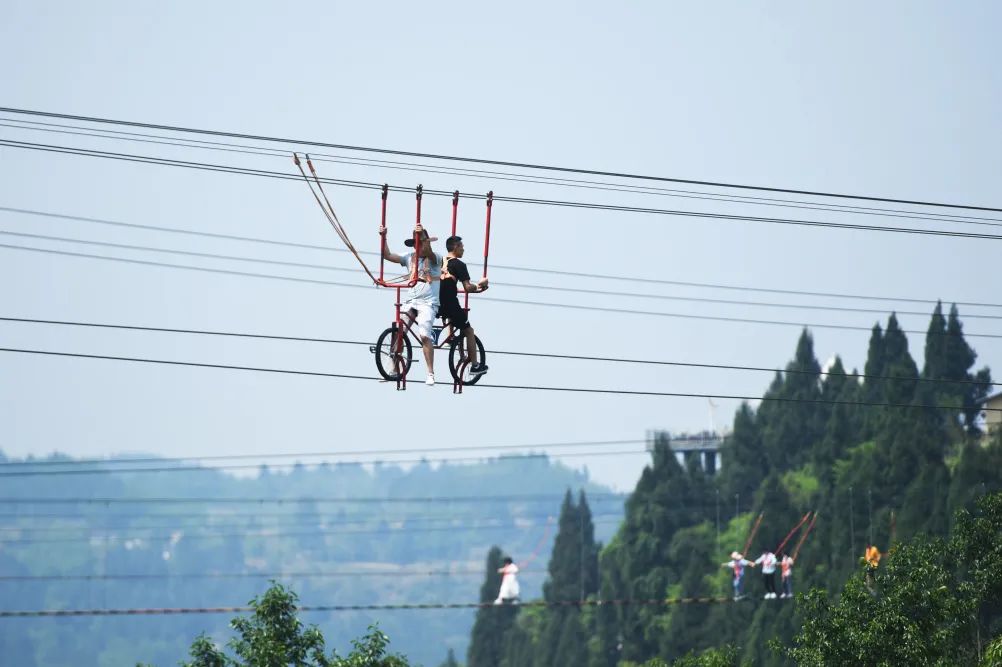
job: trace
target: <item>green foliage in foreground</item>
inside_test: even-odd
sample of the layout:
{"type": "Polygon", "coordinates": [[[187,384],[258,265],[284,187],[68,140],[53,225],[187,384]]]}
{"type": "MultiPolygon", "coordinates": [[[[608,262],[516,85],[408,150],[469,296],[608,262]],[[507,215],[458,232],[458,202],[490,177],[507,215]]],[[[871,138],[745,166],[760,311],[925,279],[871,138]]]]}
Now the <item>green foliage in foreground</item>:
{"type": "Polygon", "coordinates": [[[979,498],[974,512],[959,511],[954,533],[950,540],[919,537],[894,549],[874,570],[861,563],[861,570],[848,581],[837,601],[830,601],[824,590],[814,589],[800,600],[804,626],[786,655],[805,667],[839,664],[898,665],[1001,665],[998,612],[1002,599],[1002,493],[979,498]],[[983,645],[993,635],[998,637],[990,646],[983,645]]]}
{"type": "Polygon", "coordinates": [[[407,661],[401,656],[387,654],[389,638],[373,625],[366,636],[352,642],[354,650],[346,657],[340,658],[335,651],[327,655],[323,636],[315,626],[305,627],[296,615],[297,595],[276,582],[262,596],[251,601],[252,613],[249,617],[237,617],[229,624],[237,634],[228,644],[234,655],[227,655],[205,635],[198,636],[190,648],[191,661],[183,663],[183,667],[408,667],[407,661]]]}

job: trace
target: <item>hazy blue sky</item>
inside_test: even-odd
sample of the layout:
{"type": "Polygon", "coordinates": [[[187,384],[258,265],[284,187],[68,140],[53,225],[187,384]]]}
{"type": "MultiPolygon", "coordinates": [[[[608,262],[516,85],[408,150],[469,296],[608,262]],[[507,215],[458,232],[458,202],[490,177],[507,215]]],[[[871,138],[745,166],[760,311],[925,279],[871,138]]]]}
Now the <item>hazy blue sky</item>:
{"type": "MultiPolygon", "coordinates": [[[[409,150],[784,187],[1000,206],[1002,79],[998,33],[1002,10],[997,2],[683,3],[470,3],[44,2],[7,0],[0,29],[1,105],[409,150]]],[[[642,438],[648,429],[699,430],[710,425],[706,400],[473,390],[454,398],[448,386],[413,385],[405,394],[376,383],[2,354],[0,358],[0,448],[7,454],[101,455],[138,450],[174,455],[494,444],[642,438]]],[[[500,204],[495,209],[491,259],[498,264],[635,276],[632,284],[492,270],[493,297],[870,327],[879,315],[588,296],[503,286],[505,282],[569,285],[650,293],[869,307],[875,304],[650,285],[654,278],[929,299],[898,308],[929,312],[935,299],[999,303],[999,241],[833,230],[500,204]]],[[[372,340],[393,315],[390,293],[208,274],[0,249],[0,315],[372,340]]],[[[334,246],[339,243],[302,184],[0,148],[0,206],[334,246]]],[[[475,302],[471,318],[489,348],[765,366],[783,366],[791,355],[800,329],[475,302]]],[[[0,346],[239,364],[358,374],[376,372],[363,348],[0,324],[0,346]]],[[[761,395],[770,375],[670,367],[621,366],[493,357],[487,382],[761,395]]],[[[855,222],[928,226],[934,223],[580,190],[366,167],[322,165],[323,175],[430,188],[855,222]]],[[[347,255],[192,238],[0,212],[0,229],[352,267],[347,255]]],[[[290,170],[288,160],[128,144],[0,127],[0,137],[290,170]]],[[[377,249],[378,195],[336,188],[330,191],[356,245],[377,249]]],[[[851,368],[863,365],[867,332],[813,329],[819,359],[839,353],[851,368]]],[[[622,489],[632,488],[644,455],[569,460],[622,489]]],[[[0,236],[0,242],[184,263],[199,261],[0,236]]],[[[398,194],[391,199],[391,242],[397,247],[412,222],[412,199],[398,194]]],[[[482,205],[464,202],[460,225],[474,256],[482,238],[482,205]]],[[[364,274],[264,267],[263,271],[365,284],[364,274]]],[[[434,233],[445,236],[449,202],[428,198],[425,221],[434,233]]],[[[1002,366],[1002,338],[970,338],[984,364],[1002,366]]],[[[1002,334],[999,321],[966,319],[967,333],[1002,334]]],[[[720,400],[717,424],[729,422],[737,403],[720,400]]],[[[900,317],[906,329],[926,329],[926,315],[900,317]]],[[[911,350],[921,361],[922,337],[910,336],[911,350]]],[[[999,309],[967,308],[961,314],[1002,314],[999,309]]],[[[246,270],[243,264],[204,263],[246,270]]]]}

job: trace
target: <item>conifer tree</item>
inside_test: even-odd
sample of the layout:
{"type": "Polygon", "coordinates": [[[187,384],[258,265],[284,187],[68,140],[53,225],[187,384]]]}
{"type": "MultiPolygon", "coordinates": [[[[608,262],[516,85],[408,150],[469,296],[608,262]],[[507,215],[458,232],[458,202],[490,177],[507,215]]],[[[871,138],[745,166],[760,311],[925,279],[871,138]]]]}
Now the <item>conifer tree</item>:
{"type": "Polygon", "coordinates": [[[456,660],[454,652],[452,648],[449,647],[446,660],[439,667],[460,667],[459,664],[456,660]]]}
{"type": "Polygon", "coordinates": [[[972,375],[970,372],[978,356],[965,340],[956,305],[954,303],[951,308],[946,327],[944,350],[944,379],[957,382],[953,391],[960,399],[966,429],[972,434],[978,431],[976,424],[979,410],[979,401],[989,394],[991,378],[990,373],[986,367],[972,375]]]}
{"type": "Polygon", "coordinates": [[[947,343],[947,324],[942,312],[942,301],[937,301],[927,331],[925,345],[923,378],[938,379],[947,378],[949,374],[946,361],[947,355],[945,350],[947,343]]]}
{"type": "Polygon", "coordinates": [[[471,635],[471,641],[467,655],[467,667],[500,667],[506,635],[516,619],[518,609],[516,605],[491,605],[500,587],[501,575],[496,571],[503,566],[503,555],[500,547],[492,546],[488,553],[486,561],[486,576],[480,592],[480,604],[490,605],[478,609],[471,635]]]}
{"type": "Polygon", "coordinates": [[[860,434],[863,425],[864,411],[862,407],[852,404],[860,402],[862,392],[858,377],[855,372],[851,376],[846,374],[840,357],[836,357],[822,385],[822,399],[833,404],[829,407],[827,420],[820,445],[815,449],[815,460],[822,464],[822,480],[831,481],[831,470],[828,466],[843,455],[846,448],[855,443],[860,434]]]}
{"type": "Polygon", "coordinates": [[[821,403],[820,366],[814,355],[813,339],[808,330],[804,329],[798,341],[794,358],[787,366],[784,374],[774,382],[766,394],[767,398],[782,399],[775,401],[766,401],[759,411],[763,420],[762,443],[768,464],[768,470],[796,468],[808,460],[811,446],[821,437],[830,407],[821,403]]]}
{"type": "MultiPolygon", "coordinates": [[[[891,313],[884,337],[884,374],[894,379],[885,380],[883,395],[877,398],[878,401],[897,404],[907,404],[911,402],[914,396],[918,371],[917,367],[909,352],[907,337],[900,327],[895,314],[891,313]]],[[[901,410],[892,408],[894,414],[900,414],[901,410]]]]}
{"type": "Polygon", "coordinates": [[[767,465],[762,449],[761,438],[755,413],[747,403],[742,403],[735,414],[732,433],[725,440],[721,448],[721,492],[727,498],[750,498],[754,490],[765,476],[767,465]]]}
{"type": "MultiPolygon", "coordinates": [[[[557,605],[585,598],[597,592],[597,560],[598,550],[594,540],[594,528],[584,492],[580,492],[579,502],[575,505],[568,489],[561,508],[558,531],[548,569],[549,575],[543,587],[544,600],[557,605]]],[[[583,665],[585,658],[584,629],[581,625],[580,608],[567,606],[554,606],[546,609],[543,633],[538,644],[536,664],[558,667],[583,665]],[[561,651],[561,645],[573,646],[573,650],[561,651]]]]}
{"type": "Polygon", "coordinates": [[[885,349],[883,332],[880,324],[876,323],[873,327],[870,338],[866,361],[864,367],[864,385],[863,400],[868,403],[877,402],[883,397],[882,381],[881,377],[885,375],[886,367],[885,349]]]}

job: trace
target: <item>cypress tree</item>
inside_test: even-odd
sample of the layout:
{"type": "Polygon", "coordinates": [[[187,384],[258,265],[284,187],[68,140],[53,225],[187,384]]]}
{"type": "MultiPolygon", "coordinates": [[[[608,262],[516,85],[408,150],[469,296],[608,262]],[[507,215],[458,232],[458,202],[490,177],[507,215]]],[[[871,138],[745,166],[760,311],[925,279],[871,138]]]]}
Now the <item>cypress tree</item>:
{"type": "Polygon", "coordinates": [[[963,328],[955,303],[951,308],[947,323],[944,350],[944,379],[958,382],[953,387],[953,395],[959,397],[962,410],[964,425],[970,434],[978,433],[977,422],[979,411],[979,401],[986,397],[991,387],[991,375],[987,367],[973,375],[969,372],[976,362],[977,354],[966,341],[963,335],[963,328]]]}
{"type": "Polygon", "coordinates": [[[578,513],[582,531],[581,542],[583,562],[582,567],[582,580],[581,585],[583,596],[587,598],[598,593],[599,584],[598,557],[602,546],[595,541],[595,530],[591,512],[587,500],[585,492],[581,488],[578,499],[578,513]]]}
{"type": "Polygon", "coordinates": [[[829,407],[821,404],[820,366],[814,355],[813,340],[808,330],[804,329],[798,341],[794,358],[786,367],[786,372],[775,380],[765,397],[785,400],[765,402],[759,411],[762,428],[762,446],[767,458],[767,471],[781,470],[799,467],[810,458],[810,450],[822,435],[829,407]]]}
{"type": "MultiPolygon", "coordinates": [[[[547,602],[559,604],[586,598],[596,593],[598,584],[597,558],[598,550],[594,540],[594,528],[584,492],[580,491],[579,502],[575,505],[568,489],[562,504],[558,531],[548,569],[549,575],[543,587],[544,598],[547,602]]],[[[566,606],[553,606],[546,609],[544,630],[538,646],[536,665],[550,667],[576,666],[584,664],[586,658],[580,608],[566,606]],[[560,648],[573,645],[575,650],[567,651],[560,648]]]]}
{"type": "Polygon", "coordinates": [[[865,410],[859,406],[849,404],[860,402],[862,391],[857,373],[847,376],[840,357],[836,357],[822,386],[822,399],[833,403],[828,410],[828,417],[820,444],[815,449],[814,453],[816,462],[823,464],[821,469],[823,481],[830,481],[830,465],[844,454],[846,448],[855,443],[861,432],[865,410]]]}
{"type": "Polygon", "coordinates": [[[518,609],[516,605],[505,604],[496,606],[491,604],[495,598],[500,587],[501,575],[496,571],[503,566],[503,556],[500,547],[492,546],[488,553],[486,561],[486,576],[480,592],[480,603],[492,605],[478,609],[471,635],[471,641],[467,655],[467,667],[500,667],[506,634],[514,623],[517,615],[518,609]]]}
{"type": "Polygon", "coordinates": [[[765,476],[767,464],[762,448],[761,435],[758,426],[757,415],[747,403],[742,403],[735,414],[732,433],[725,440],[721,447],[721,470],[720,477],[722,494],[729,499],[735,496],[748,499],[765,476]]]}
{"type": "Polygon", "coordinates": [[[930,379],[944,379],[948,377],[949,372],[946,366],[947,326],[946,320],[942,313],[942,303],[937,301],[926,335],[924,360],[923,377],[930,379]]]}
{"type": "MultiPolygon", "coordinates": [[[[886,361],[883,331],[879,323],[876,323],[872,330],[868,348],[867,358],[864,367],[864,382],[861,394],[862,401],[866,403],[873,403],[882,402],[885,381],[881,378],[886,374],[886,361]]],[[[863,439],[867,439],[875,434],[878,427],[881,412],[879,408],[868,406],[865,410],[865,431],[863,439]]]]}
{"type": "Polygon", "coordinates": [[[440,667],[460,667],[455,657],[453,649],[449,647],[446,660],[442,663],[441,663],[440,667]]]}
{"type": "MultiPolygon", "coordinates": [[[[878,397],[878,401],[900,404],[910,404],[914,396],[918,374],[918,369],[909,352],[907,338],[898,323],[896,315],[892,313],[888,320],[884,341],[885,375],[895,379],[885,381],[885,388],[882,396],[878,397]]],[[[900,409],[892,409],[900,413],[900,409]]]]}
{"type": "Polygon", "coordinates": [[[577,508],[573,502],[569,488],[565,494],[561,507],[557,532],[548,568],[548,577],[543,586],[543,597],[548,602],[564,602],[578,599],[581,568],[581,522],[577,508]]]}

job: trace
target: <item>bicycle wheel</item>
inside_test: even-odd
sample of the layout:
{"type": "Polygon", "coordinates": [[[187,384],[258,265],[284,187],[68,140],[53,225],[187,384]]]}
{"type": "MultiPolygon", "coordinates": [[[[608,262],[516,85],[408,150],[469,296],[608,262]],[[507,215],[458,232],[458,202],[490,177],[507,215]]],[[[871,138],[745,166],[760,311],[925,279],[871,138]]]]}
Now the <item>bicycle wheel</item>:
{"type": "Polygon", "coordinates": [[[412,360],[412,347],[411,342],[405,333],[401,333],[394,324],[382,332],[378,338],[373,350],[377,369],[382,377],[387,380],[396,381],[401,371],[405,374],[409,372],[412,360]]]}
{"type": "MultiPolygon", "coordinates": [[[[450,371],[454,379],[459,380],[457,373],[460,365],[464,365],[468,358],[466,347],[466,337],[460,334],[452,343],[450,347],[449,358],[449,365],[450,371]]],[[[479,375],[471,376],[469,370],[470,365],[466,362],[463,372],[462,383],[465,385],[475,385],[484,375],[479,375]]],[[[486,363],[486,353],[482,342],[477,335],[475,339],[478,351],[478,358],[481,363],[486,363]]]]}

